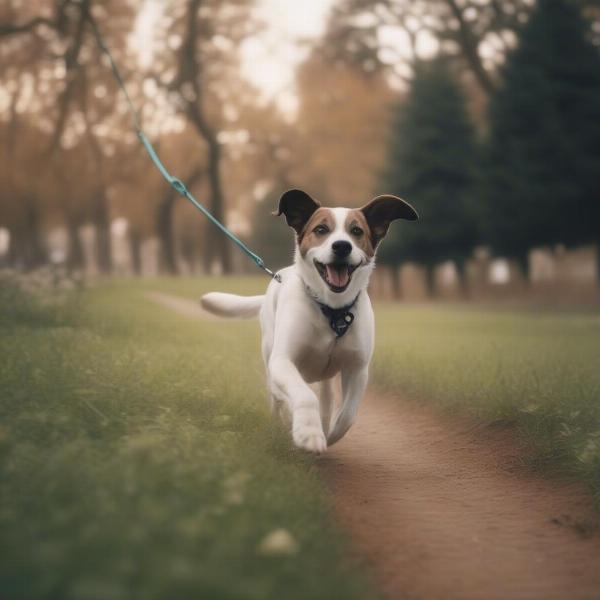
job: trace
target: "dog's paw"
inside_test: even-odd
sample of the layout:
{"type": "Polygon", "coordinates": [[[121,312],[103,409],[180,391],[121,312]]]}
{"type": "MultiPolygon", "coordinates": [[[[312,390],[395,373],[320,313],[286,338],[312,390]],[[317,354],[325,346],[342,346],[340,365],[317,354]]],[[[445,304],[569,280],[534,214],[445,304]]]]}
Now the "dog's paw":
{"type": "Polygon", "coordinates": [[[299,427],[294,429],[293,434],[293,438],[294,442],[297,447],[312,453],[320,454],[326,451],[327,447],[327,442],[324,434],[321,428],[315,427],[299,427]]]}

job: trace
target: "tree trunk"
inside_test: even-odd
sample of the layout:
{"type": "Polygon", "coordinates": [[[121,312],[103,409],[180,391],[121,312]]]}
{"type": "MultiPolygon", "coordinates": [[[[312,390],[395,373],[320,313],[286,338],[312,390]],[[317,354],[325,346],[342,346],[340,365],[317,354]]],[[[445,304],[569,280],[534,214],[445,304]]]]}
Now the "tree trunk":
{"type": "MultiPolygon", "coordinates": [[[[174,212],[175,204],[178,194],[170,187],[166,193],[156,212],[155,230],[161,242],[161,270],[163,269],[170,274],[177,274],[178,270],[176,258],[176,254],[174,228],[174,212]]],[[[200,167],[196,167],[186,179],[184,182],[189,190],[198,183],[205,171],[200,167]]],[[[212,227],[210,223],[207,229],[212,227]]],[[[212,256],[208,258],[212,261],[212,256]]]]}
{"type": "Polygon", "coordinates": [[[128,235],[130,250],[131,267],[134,275],[138,276],[141,275],[142,268],[141,245],[141,237],[138,231],[135,227],[131,227],[129,231],[129,237],[128,235]]]}
{"type": "Polygon", "coordinates": [[[427,296],[431,299],[436,298],[437,294],[437,288],[435,280],[435,264],[425,264],[425,277],[427,296]]]}
{"type": "Polygon", "coordinates": [[[81,241],[78,228],[78,224],[70,218],[67,222],[68,247],[67,251],[66,264],[68,271],[80,270],[83,269],[84,261],[83,247],[81,241]]]}
{"type": "Polygon", "coordinates": [[[215,234],[210,225],[205,230],[203,242],[202,261],[202,266],[204,274],[211,274],[212,272],[215,250],[214,246],[215,242],[215,234]]]}
{"type": "Polygon", "coordinates": [[[20,228],[11,230],[11,235],[8,260],[10,266],[16,269],[28,271],[41,266],[45,263],[46,256],[44,250],[43,245],[35,233],[20,228]]]}
{"type": "Polygon", "coordinates": [[[161,249],[160,270],[173,275],[177,274],[177,268],[173,229],[173,224],[174,208],[176,196],[173,190],[169,189],[167,194],[157,208],[155,229],[161,243],[161,249]]]}
{"type": "MultiPolygon", "coordinates": [[[[209,184],[211,191],[211,211],[214,217],[225,225],[225,219],[224,202],[220,172],[221,149],[219,143],[215,140],[209,144],[209,161],[208,168],[209,184]]],[[[211,234],[209,237],[215,242],[211,245],[214,250],[214,253],[220,260],[223,273],[231,273],[232,269],[231,252],[231,242],[217,229],[211,225],[210,230],[211,234]]]]}
{"type": "Polygon", "coordinates": [[[598,241],[595,246],[596,252],[596,276],[597,284],[600,285],[600,241],[598,241]]]}
{"type": "Polygon", "coordinates": [[[467,279],[466,266],[466,262],[463,258],[455,260],[459,289],[461,297],[465,299],[469,297],[469,288],[467,279]]]}
{"type": "Polygon", "coordinates": [[[105,191],[103,186],[95,192],[94,203],[92,209],[92,221],[95,227],[95,232],[96,258],[98,271],[102,274],[110,274],[112,267],[112,259],[110,227],[109,209],[105,191]]]}
{"type": "Polygon", "coordinates": [[[401,265],[392,265],[391,269],[392,273],[392,288],[394,300],[399,300],[402,298],[403,294],[401,278],[401,265]]]}
{"type": "MultiPolygon", "coordinates": [[[[208,181],[211,199],[210,208],[212,215],[220,222],[225,224],[224,197],[220,172],[221,152],[221,146],[213,132],[208,126],[197,104],[192,104],[189,110],[189,115],[196,128],[208,146],[208,181]]],[[[231,273],[232,269],[231,252],[231,243],[213,224],[208,225],[205,236],[206,241],[204,249],[205,257],[203,261],[205,267],[210,271],[214,258],[217,257],[220,261],[223,273],[231,273]]]]}
{"type": "Polygon", "coordinates": [[[20,258],[23,253],[21,236],[18,235],[16,228],[9,229],[10,234],[8,252],[7,262],[9,267],[16,269],[20,268],[20,258]]]}
{"type": "Polygon", "coordinates": [[[524,281],[527,286],[530,282],[530,277],[529,260],[528,253],[524,253],[516,257],[516,261],[523,276],[524,281]]]}
{"type": "Polygon", "coordinates": [[[184,260],[188,267],[191,273],[193,273],[195,268],[195,249],[193,240],[186,237],[182,237],[180,244],[180,255],[184,260]]]}
{"type": "Polygon", "coordinates": [[[23,202],[25,211],[24,218],[24,230],[20,232],[23,237],[21,241],[21,253],[22,267],[27,270],[41,266],[47,262],[47,253],[43,239],[38,211],[36,205],[35,199],[30,196],[25,196],[23,202]]]}
{"type": "MultiPolygon", "coordinates": [[[[214,217],[224,225],[224,195],[220,171],[221,157],[221,147],[215,130],[204,111],[202,99],[203,95],[203,75],[202,54],[197,44],[203,33],[199,28],[198,13],[203,0],[190,0],[187,5],[186,24],[185,32],[179,52],[180,59],[178,72],[174,82],[174,88],[178,89],[185,104],[188,117],[207,146],[208,154],[208,182],[210,193],[210,210],[214,217]]],[[[230,241],[211,224],[206,231],[204,266],[211,268],[214,257],[219,257],[223,273],[230,273],[232,269],[230,241]]]]}

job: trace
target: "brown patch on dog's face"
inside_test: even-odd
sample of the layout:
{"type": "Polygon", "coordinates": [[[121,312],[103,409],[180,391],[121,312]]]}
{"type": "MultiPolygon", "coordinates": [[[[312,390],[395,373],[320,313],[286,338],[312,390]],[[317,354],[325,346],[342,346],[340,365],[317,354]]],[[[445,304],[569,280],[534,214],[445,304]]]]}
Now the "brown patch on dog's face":
{"type": "Polygon", "coordinates": [[[321,207],[313,213],[302,230],[298,235],[298,243],[301,255],[304,257],[309,249],[320,246],[329,236],[335,228],[335,220],[333,214],[330,209],[321,207]]]}
{"type": "Polygon", "coordinates": [[[368,222],[364,214],[361,210],[356,209],[349,211],[344,226],[346,231],[352,239],[354,244],[363,251],[367,258],[371,259],[375,253],[375,249],[372,242],[372,237],[368,222]]]}

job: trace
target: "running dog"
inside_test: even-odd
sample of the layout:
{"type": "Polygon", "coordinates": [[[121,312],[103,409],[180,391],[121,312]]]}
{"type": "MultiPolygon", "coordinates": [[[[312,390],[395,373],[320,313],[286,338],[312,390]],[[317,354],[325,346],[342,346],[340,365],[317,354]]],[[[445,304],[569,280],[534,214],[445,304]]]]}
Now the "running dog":
{"type": "Polygon", "coordinates": [[[295,189],[282,194],[276,216],[284,215],[288,225],[296,231],[295,264],[279,271],[280,281],[272,280],[265,295],[247,297],[214,292],[201,297],[202,308],[216,315],[228,317],[250,317],[259,315],[262,334],[262,353],[266,369],[268,393],[273,411],[289,421],[295,446],[311,452],[321,453],[344,436],[354,422],[367,385],[368,371],[374,344],[374,316],[367,290],[369,279],[374,267],[377,247],[386,234],[391,222],[397,219],[418,220],[416,209],[403,200],[391,195],[378,196],[360,209],[324,207],[305,192],[295,189]],[[332,420],[337,374],[341,375],[341,403],[332,420]],[[317,384],[321,388],[318,396],[309,384],[317,384]]]}

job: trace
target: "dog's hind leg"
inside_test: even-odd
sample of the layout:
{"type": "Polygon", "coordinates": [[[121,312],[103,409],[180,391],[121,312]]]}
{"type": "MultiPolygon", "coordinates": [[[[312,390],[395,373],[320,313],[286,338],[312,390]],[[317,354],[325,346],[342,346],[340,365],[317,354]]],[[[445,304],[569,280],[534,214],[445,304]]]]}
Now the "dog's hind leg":
{"type": "Polygon", "coordinates": [[[356,417],[357,411],[366,389],[368,378],[368,370],[366,366],[361,369],[350,370],[346,372],[342,371],[342,404],[336,416],[333,428],[327,439],[328,445],[332,445],[341,439],[352,425],[356,417]]]}
{"type": "Polygon", "coordinates": [[[320,382],[320,412],[322,425],[325,437],[327,437],[329,432],[335,400],[335,385],[338,378],[334,377],[333,378],[327,379],[320,382]]]}

